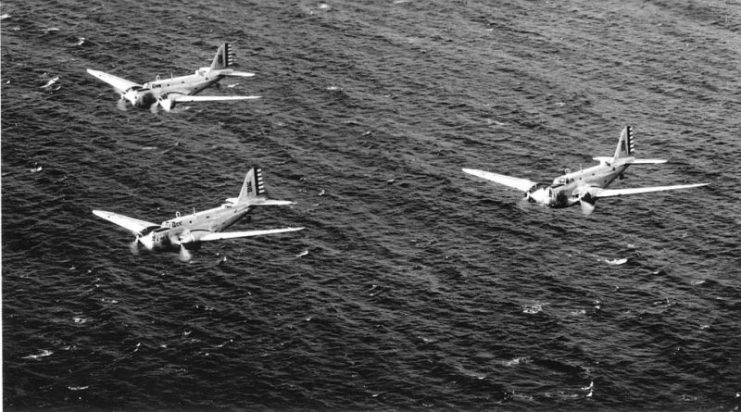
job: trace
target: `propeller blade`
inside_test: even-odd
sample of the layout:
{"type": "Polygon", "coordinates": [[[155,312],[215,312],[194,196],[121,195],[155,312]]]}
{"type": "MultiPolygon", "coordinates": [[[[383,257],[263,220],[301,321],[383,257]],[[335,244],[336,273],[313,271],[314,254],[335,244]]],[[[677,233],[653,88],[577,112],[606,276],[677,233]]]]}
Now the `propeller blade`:
{"type": "Polygon", "coordinates": [[[181,244],[180,247],[179,256],[179,260],[183,262],[189,262],[192,258],[191,254],[183,244],[181,244]]]}
{"type": "Polygon", "coordinates": [[[580,202],[581,209],[583,214],[586,216],[590,215],[594,210],[595,208],[594,204],[589,203],[588,201],[582,200],[580,202]]]}
{"type": "Polygon", "coordinates": [[[174,101],[168,98],[162,98],[158,100],[159,105],[167,112],[170,112],[174,107],[174,101]]]}
{"type": "Polygon", "coordinates": [[[138,255],[139,253],[139,238],[137,235],[137,238],[132,242],[129,245],[130,250],[133,255],[138,255]]]}
{"type": "Polygon", "coordinates": [[[154,249],[154,242],[153,233],[149,233],[149,234],[137,238],[137,239],[146,249],[150,251],[154,249]]]}
{"type": "Polygon", "coordinates": [[[123,111],[127,111],[126,100],[125,100],[122,95],[121,99],[118,100],[116,105],[119,110],[123,111]]]}
{"type": "Polygon", "coordinates": [[[160,103],[159,99],[158,101],[154,103],[150,106],[150,110],[152,114],[157,114],[159,110],[160,103]]]}

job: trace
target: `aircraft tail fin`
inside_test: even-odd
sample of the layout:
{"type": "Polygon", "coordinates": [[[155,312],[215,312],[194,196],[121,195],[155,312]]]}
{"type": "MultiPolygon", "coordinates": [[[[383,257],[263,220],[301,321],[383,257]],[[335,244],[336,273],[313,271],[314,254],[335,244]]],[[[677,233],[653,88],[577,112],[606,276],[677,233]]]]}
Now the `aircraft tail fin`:
{"type": "Polygon", "coordinates": [[[619,139],[613,161],[614,160],[633,156],[635,148],[634,144],[632,126],[626,126],[622,131],[619,139]]]}
{"type": "Polygon", "coordinates": [[[235,60],[235,56],[233,51],[229,43],[223,43],[218,49],[210,67],[210,70],[225,69],[234,64],[235,60]]]}
{"type": "Polygon", "coordinates": [[[294,202],[269,199],[268,200],[264,185],[263,177],[261,168],[257,167],[252,167],[247,173],[240,192],[239,197],[235,199],[237,204],[242,204],[246,203],[255,206],[268,206],[289,205],[294,202]]]}

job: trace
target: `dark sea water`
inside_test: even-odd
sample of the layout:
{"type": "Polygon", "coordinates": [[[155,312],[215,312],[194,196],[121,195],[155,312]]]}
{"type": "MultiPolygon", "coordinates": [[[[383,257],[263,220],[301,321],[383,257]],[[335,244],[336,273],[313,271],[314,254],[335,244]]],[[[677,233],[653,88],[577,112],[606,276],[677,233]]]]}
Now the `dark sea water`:
{"type": "Polygon", "coordinates": [[[301,1],[97,2],[13,0],[1,3],[2,24],[2,231],[3,404],[6,410],[699,410],[726,411],[740,408],[741,390],[741,4],[738,0],[618,1],[301,1]],[[270,196],[297,202],[292,207],[260,209],[234,229],[306,226],[302,233],[208,243],[183,264],[174,253],[132,255],[129,233],[91,214],[100,208],[160,223],[179,211],[210,208],[237,194],[246,170],[261,164],[270,196]],[[591,156],[612,154],[622,127],[633,124],[638,157],[671,159],[667,165],[634,166],[613,188],[708,182],[705,188],[602,200],[589,218],[575,208],[562,210],[522,207],[519,193],[464,175],[464,166],[549,182],[565,167],[592,166],[591,156]],[[257,102],[194,104],[171,113],[116,109],[116,93],[84,71],[90,67],[143,83],[160,75],[183,75],[210,64],[218,44],[232,42],[241,69],[258,73],[253,79],[226,80],[214,93],[263,95],[257,102]]]}

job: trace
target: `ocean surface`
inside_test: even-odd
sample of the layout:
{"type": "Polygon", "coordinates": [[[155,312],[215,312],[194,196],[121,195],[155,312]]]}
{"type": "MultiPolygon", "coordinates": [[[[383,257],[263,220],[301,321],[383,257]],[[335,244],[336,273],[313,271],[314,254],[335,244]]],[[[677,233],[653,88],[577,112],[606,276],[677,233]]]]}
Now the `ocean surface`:
{"type": "Polygon", "coordinates": [[[408,1],[286,1],[110,2],[13,0],[2,2],[2,291],[3,403],[5,410],[631,410],[730,411],[741,407],[741,4],[738,0],[408,1]],[[160,223],[180,212],[211,208],[238,194],[246,170],[260,164],[270,197],[296,201],[292,207],[259,209],[232,230],[305,226],[301,233],[207,243],[185,264],[173,253],[130,253],[131,234],[91,214],[98,208],[160,223]],[[522,194],[461,173],[462,166],[549,182],[564,169],[592,166],[592,156],[611,156],[623,126],[634,125],[637,157],[670,159],[666,165],[633,166],[614,188],[708,182],[708,187],[600,200],[593,215],[584,217],[578,208],[555,210],[523,205],[522,194]],[[116,108],[117,93],[84,71],[89,67],[142,83],[161,75],[185,75],[210,64],[218,45],[231,41],[241,70],[256,72],[251,79],[228,79],[204,94],[258,94],[258,101],[181,105],[172,113],[116,108]]]}

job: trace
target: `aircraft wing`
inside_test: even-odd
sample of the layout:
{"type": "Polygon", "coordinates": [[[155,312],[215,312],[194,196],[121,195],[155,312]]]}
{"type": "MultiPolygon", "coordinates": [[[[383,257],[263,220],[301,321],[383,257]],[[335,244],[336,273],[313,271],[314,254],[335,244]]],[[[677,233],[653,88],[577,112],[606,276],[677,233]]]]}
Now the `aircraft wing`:
{"type": "Polygon", "coordinates": [[[522,192],[526,192],[538,183],[526,179],[518,178],[489,172],[480,170],[463,168],[462,171],[469,174],[518,190],[522,192]]]}
{"type": "Polygon", "coordinates": [[[145,230],[151,228],[159,228],[161,225],[141,220],[110,212],[99,210],[93,210],[92,212],[97,216],[109,221],[126,229],[136,235],[140,234],[145,230]]]}
{"type": "Polygon", "coordinates": [[[621,189],[601,189],[597,188],[590,190],[590,194],[594,197],[598,198],[611,197],[654,192],[672,190],[687,189],[709,185],[706,183],[702,183],[700,184],[674,185],[675,186],[662,186],[641,188],[621,189]]]}
{"type": "Polygon", "coordinates": [[[88,73],[99,79],[115,88],[118,92],[122,93],[134,86],[142,86],[138,84],[122,78],[99,71],[91,69],[87,69],[88,73]]]}
{"type": "Polygon", "coordinates": [[[258,99],[262,96],[199,96],[191,95],[179,94],[173,95],[171,94],[167,97],[171,100],[178,103],[183,102],[191,102],[214,101],[225,101],[248,100],[258,99]]]}
{"type": "Polygon", "coordinates": [[[241,231],[233,232],[219,232],[207,233],[199,237],[197,241],[210,241],[228,239],[246,237],[258,236],[281,233],[297,231],[303,230],[303,227],[298,227],[296,228],[270,229],[266,230],[241,231]]]}

